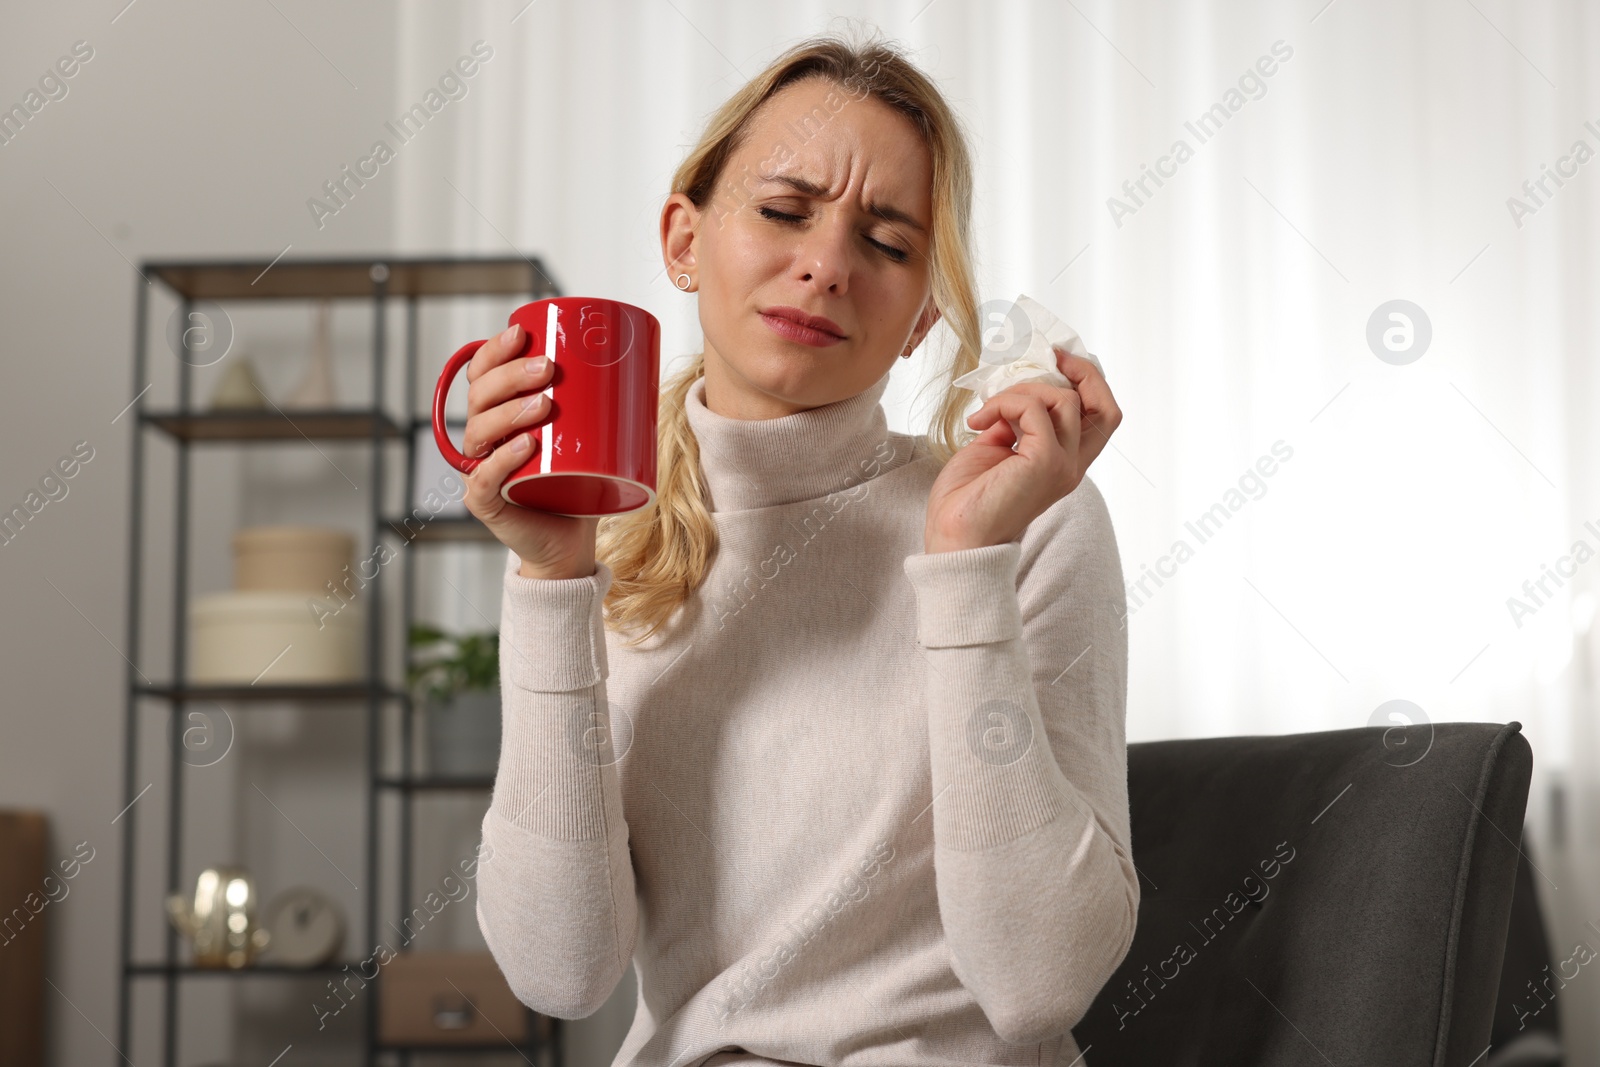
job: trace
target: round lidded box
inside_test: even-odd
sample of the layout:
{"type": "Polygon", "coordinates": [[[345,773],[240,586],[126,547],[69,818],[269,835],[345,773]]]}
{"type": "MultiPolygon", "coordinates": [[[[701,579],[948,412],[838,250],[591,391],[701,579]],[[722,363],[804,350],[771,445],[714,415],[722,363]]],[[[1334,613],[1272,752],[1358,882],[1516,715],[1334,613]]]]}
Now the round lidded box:
{"type": "Polygon", "coordinates": [[[331,581],[336,587],[343,581],[353,556],[355,538],[341,530],[321,527],[280,525],[252,527],[236,531],[232,539],[234,559],[234,589],[241,591],[263,591],[274,590],[324,593],[331,581]]]}
{"type": "Polygon", "coordinates": [[[268,685],[357,681],[363,676],[363,612],[359,605],[310,595],[308,591],[244,590],[215,593],[195,598],[191,603],[190,682],[198,684],[259,684],[268,685]]]}

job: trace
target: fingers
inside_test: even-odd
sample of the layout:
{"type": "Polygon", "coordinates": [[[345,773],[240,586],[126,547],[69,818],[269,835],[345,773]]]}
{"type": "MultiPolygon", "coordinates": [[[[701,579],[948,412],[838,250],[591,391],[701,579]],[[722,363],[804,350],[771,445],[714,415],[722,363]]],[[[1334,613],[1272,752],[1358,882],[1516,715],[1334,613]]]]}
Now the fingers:
{"type": "Polygon", "coordinates": [[[488,518],[498,513],[504,502],[500,495],[500,488],[508,476],[529,457],[536,446],[531,434],[525,431],[492,450],[482,462],[466,476],[467,490],[465,502],[471,512],[481,518],[488,518]]]}
{"type": "Polygon", "coordinates": [[[1012,427],[1017,440],[1017,452],[1042,459],[1046,453],[1056,452],[1075,457],[1079,432],[1079,412],[1066,394],[1071,390],[1034,383],[1024,383],[1009,387],[989,399],[968,421],[975,430],[985,430],[1003,417],[1012,427]]]}
{"type": "Polygon", "coordinates": [[[1036,398],[1021,398],[1017,418],[1022,430],[1017,447],[1018,453],[1043,459],[1048,454],[1063,454],[1068,442],[1062,439],[1063,430],[1061,420],[1068,407],[1064,403],[1052,409],[1043,400],[1036,398]]]}
{"type": "Polygon", "coordinates": [[[1019,440],[1015,428],[1004,419],[995,419],[988,427],[972,439],[971,445],[1003,447],[1014,449],[1019,440]]]}
{"type": "Polygon", "coordinates": [[[474,457],[485,455],[516,432],[531,430],[550,413],[550,401],[548,395],[540,393],[516,397],[469,419],[463,439],[463,454],[474,457]]]}
{"type": "Polygon", "coordinates": [[[554,378],[554,367],[546,360],[515,356],[526,344],[527,338],[519,326],[513,327],[484,344],[469,364],[468,421],[463,440],[463,453],[475,457],[482,456],[515,431],[529,428],[550,413],[550,400],[543,392],[554,378]],[[473,370],[480,357],[486,361],[484,367],[473,370]]]}
{"type": "Polygon", "coordinates": [[[1104,383],[1103,374],[1093,361],[1080,357],[1057,345],[1052,345],[1053,350],[1057,355],[1058,368],[1077,388],[1086,378],[1097,377],[1104,383]]]}
{"type": "Polygon", "coordinates": [[[1122,415],[1101,371],[1091,361],[1057,348],[1059,367],[1072,383],[1081,397],[1084,413],[1092,426],[1099,430],[1102,438],[1109,435],[1120,423],[1122,415]]]}
{"type": "Polygon", "coordinates": [[[486,382],[486,388],[495,390],[495,395],[509,396],[490,408],[480,410],[469,418],[463,437],[463,452],[470,456],[483,455],[515,431],[530,429],[552,412],[548,394],[526,390],[542,390],[549,385],[553,372],[549,366],[531,373],[524,368],[532,366],[533,360],[518,359],[506,366],[496,368],[484,377],[504,373],[512,379],[497,389],[494,382],[486,382]]]}
{"type": "Polygon", "coordinates": [[[500,402],[505,398],[492,396],[496,381],[505,382],[507,370],[513,370],[518,365],[512,361],[527,347],[528,339],[520,325],[514,324],[504,331],[486,341],[466,364],[465,373],[470,386],[468,393],[469,416],[500,402]],[[478,383],[488,377],[487,387],[480,387],[478,383]]]}
{"type": "MultiPolygon", "coordinates": [[[[985,414],[994,405],[1001,402],[1012,405],[1020,398],[1038,405],[1052,424],[1058,441],[1065,448],[1077,439],[1081,428],[1081,400],[1071,388],[1036,382],[1027,382],[1008,387],[989,399],[972,418],[985,414]]],[[[1005,411],[1007,419],[1015,426],[1021,409],[1017,407],[1007,407],[1005,411]]],[[[985,418],[985,426],[991,420],[985,418]]]]}

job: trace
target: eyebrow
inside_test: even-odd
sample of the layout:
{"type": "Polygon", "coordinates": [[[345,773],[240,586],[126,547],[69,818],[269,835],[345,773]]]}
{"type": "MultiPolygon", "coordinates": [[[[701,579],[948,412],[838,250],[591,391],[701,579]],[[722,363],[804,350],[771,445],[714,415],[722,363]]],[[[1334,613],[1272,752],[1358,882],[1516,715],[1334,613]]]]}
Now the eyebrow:
{"type": "MultiPolygon", "coordinates": [[[[927,231],[917,220],[907,213],[895,207],[877,202],[867,204],[867,212],[886,221],[902,223],[925,235],[927,231]]],[[[818,198],[826,197],[827,189],[820,184],[805,178],[784,174],[762,176],[764,181],[775,182],[788,186],[805,195],[818,198]]]]}

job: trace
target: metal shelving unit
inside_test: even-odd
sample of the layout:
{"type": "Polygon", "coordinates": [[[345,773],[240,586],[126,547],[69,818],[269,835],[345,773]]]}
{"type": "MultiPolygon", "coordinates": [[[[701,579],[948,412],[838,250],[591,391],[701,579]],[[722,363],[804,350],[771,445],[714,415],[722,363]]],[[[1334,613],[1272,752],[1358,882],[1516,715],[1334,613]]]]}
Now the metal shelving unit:
{"type": "MultiPolygon", "coordinates": [[[[196,302],[362,300],[373,305],[371,403],[365,407],[312,412],[202,412],[193,404],[193,362],[179,358],[176,407],[166,410],[146,408],[144,397],[151,381],[147,353],[151,285],[139,283],[136,296],[130,496],[124,780],[124,813],[140,798],[139,737],[142,704],[155,703],[169,714],[165,860],[166,893],[183,893],[184,766],[183,723],[185,707],[197,702],[348,701],[365,707],[365,914],[354,925],[365,945],[379,944],[380,882],[397,883],[401,913],[411,905],[413,809],[417,796],[492,789],[492,779],[418,775],[412,765],[414,709],[402,683],[404,663],[385,671],[382,636],[386,568],[362,590],[367,603],[366,670],[363,681],[317,685],[186,685],[187,667],[192,449],[224,445],[330,441],[370,443],[374,476],[368,517],[372,543],[387,537],[401,557],[400,616],[408,629],[415,611],[416,547],[494,540],[476,519],[439,517],[414,530],[383,501],[385,446],[404,448],[406,498],[416,482],[418,431],[431,423],[417,414],[417,321],[419,300],[432,297],[521,296],[533,300],[562,294],[537,258],[388,258],[144,263],[141,274],[176,296],[185,323],[196,302]],[[143,530],[147,485],[145,433],[161,433],[176,444],[170,681],[152,683],[139,668],[144,555],[143,530]],[[387,312],[391,300],[404,300],[404,411],[397,417],[386,406],[387,312]],[[380,797],[388,793],[400,801],[398,871],[382,879],[380,797]],[[384,710],[401,708],[400,766],[397,772],[382,767],[384,710]]],[[[299,977],[338,973],[353,960],[307,968],[260,964],[237,970],[203,969],[180,961],[177,931],[166,925],[162,960],[134,960],[136,817],[123,822],[117,1049],[127,1049],[133,1034],[132,993],[137,981],[162,982],[162,1063],[178,1067],[180,983],[192,977],[299,977]]],[[[408,1066],[416,1052],[518,1052],[530,1062],[560,1067],[560,1021],[529,1012],[526,1042],[480,1047],[380,1047],[378,1039],[378,996],[363,997],[365,1018],[363,1064],[370,1067],[389,1056],[408,1066]]]]}

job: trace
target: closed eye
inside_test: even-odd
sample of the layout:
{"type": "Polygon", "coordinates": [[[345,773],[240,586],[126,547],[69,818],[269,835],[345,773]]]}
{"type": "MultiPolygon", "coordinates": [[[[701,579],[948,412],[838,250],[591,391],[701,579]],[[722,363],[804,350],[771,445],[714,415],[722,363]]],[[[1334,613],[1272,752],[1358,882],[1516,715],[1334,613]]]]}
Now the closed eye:
{"type": "MultiPolygon", "coordinates": [[[[778,211],[770,207],[763,206],[758,208],[758,213],[769,220],[788,222],[800,222],[805,217],[778,211]]],[[[897,263],[905,263],[909,258],[909,254],[901,249],[881,243],[869,237],[867,241],[877,247],[897,263]]]]}

